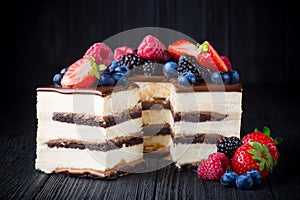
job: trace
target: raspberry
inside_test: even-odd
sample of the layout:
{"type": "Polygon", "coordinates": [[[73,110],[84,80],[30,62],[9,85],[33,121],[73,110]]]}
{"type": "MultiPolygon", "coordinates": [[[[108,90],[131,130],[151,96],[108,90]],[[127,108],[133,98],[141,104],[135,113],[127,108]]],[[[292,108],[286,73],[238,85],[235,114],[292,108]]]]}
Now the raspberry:
{"type": "Polygon", "coordinates": [[[230,136],[232,137],[222,137],[218,140],[216,146],[217,144],[217,151],[220,152],[224,153],[227,157],[231,159],[233,156],[238,147],[242,145],[243,144],[239,138],[234,136],[230,136]]]}
{"type": "Polygon", "coordinates": [[[113,59],[113,53],[109,46],[103,43],[95,43],[88,49],[83,57],[84,58],[88,58],[86,57],[90,56],[94,57],[95,61],[95,62],[97,65],[104,64],[109,67],[113,59]]]}
{"type": "Polygon", "coordinates": [[[162,43],[155,37],[151,35],[147,35],[142,41],[139,46],[137,54],[142,58],[149,60],[156,61],[161,61],[163,62],[169,59],[170,57],[167,51],[166,46],[162,43]]]}
{"type": "Polygon", "coordinates": [[[136,51],[134,49],[127,46],[121,46],[123,47],[119,47],[114,50],[114,60],[118,60],[122,58],[124,56],[130,54],[136,54],[136,51]]]}
{"type": "Polygon", "coordinates": [[[230,166],[230,162],[229,158],[223,153],[217,152],[210,155],[209,155],[208,159],[199,164],[197,171],[198,173],[198,177],[205,180],[220,180],[221,177],[226,171],[229,167],[230,166]]]}

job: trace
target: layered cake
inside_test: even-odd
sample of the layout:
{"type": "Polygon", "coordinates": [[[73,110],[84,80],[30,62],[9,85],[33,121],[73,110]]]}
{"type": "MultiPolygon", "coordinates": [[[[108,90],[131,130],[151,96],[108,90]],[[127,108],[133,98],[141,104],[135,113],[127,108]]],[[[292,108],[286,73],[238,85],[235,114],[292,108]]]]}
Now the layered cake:
{"type": "Polygon", "coordinates": [[[141,136],[142,116],[142,111],[138,86],[134,84],[130,84],[125,87],[116,88],[110,87],[97,88],[96,90],[86,89],[65,89],[54,87],[43,87],[37,88],[37,115],[38,119],[37,140],[37,151],[36,168],[48,173],[55,172],[63,172],[81,174],[88,174],[104,177],[115,174],[117,170],[136,164],[143,160],[143,140],[141,136]],[[123,98],[131,100],[126,102],[123,98]]]}
{"type": "Polygon", "coordinates": [[[217,151],[216,142],[221,136],[240,136],[242,92],[238,71],[232,69],[229,59],[225,56],[220,56],[207,40],[200,46],[186,40],[178,40],[173,42],[166,47],[159,39],[151,35],[147,35],[141,41],[140,45],[136,48],[125,46],[121,46],[112,51],[109,46],[103,43],[95,43],[86,52],[84,56],[53,77],[53,85],[37,87],[37,116],[38,120],[36,169],[48,173],[62,173],[91,175],[102,178],[114,176],[123,171],[131,171],[145,162],[145,155],[157,152],[168,152],[169,156],[163,159],[168,159],[179,168],[187,165],[196,166],[212,153],[217,151]]]}

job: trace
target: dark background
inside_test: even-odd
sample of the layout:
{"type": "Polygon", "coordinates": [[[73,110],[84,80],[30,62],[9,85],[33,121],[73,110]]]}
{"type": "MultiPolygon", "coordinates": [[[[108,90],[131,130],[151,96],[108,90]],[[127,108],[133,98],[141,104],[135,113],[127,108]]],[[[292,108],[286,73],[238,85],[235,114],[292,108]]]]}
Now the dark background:
{"type": "Polygon", "coordinates": [[[18,0],[8,2],[8,6],[2,6],[1,14],[3,39],[2,46],[2,75],[1,79],[7,102],[11,102],[12,97],[16,97],[16,92],[29,92],[33,94],[37,86],[51,84],[52,76],[62,68],[67,66],[82,56],[89,46],[95,42],[102,41],[113,35],[129,29],[141,27],[162,27],[172,29],[188,35],[200,43],[206,40],[210,41],[218,52],[229,57],[235,69],[239,70],[243,84],[274,84],[299,83],[298,72],[299,67],[297,62],[299,38],[297,6],[291,1],[259,1],[249,0],[245,1],[233,0],[196,0],[186,1],[174,0],[134,1],[122,0],[118,1],[114,0],[105,1],[93,0],[84,1],[74,0],[31,0],[23,1],[18,0]]]}
{"type": "Polygon", "coordinates": [[[189,1],[175,0],[149,0],[145,1],[115,0],[47,0],[11,0],[1,6],[1,63],[0,67],[1,73],[0,158],[0,198],[8,199],[68,199],[69,195],[75,199],[106,199],[112,199],[122,193],[122,199],[155,199],[176,199],[184,196],[197,199],[299,199],[300,184],[299,166],[295,164],[299,155],[299,101],[296,97],[299,90],[298,59],[299,33],[299,8],[294,1],[226,0],[193,0],[189,1]],[[138,27],[164,27],[184,33],[200,43],[208,39],[221,55],[228,55],[235,69],[239,71],[243,85],[243,112],[241,128],[241,136],[257,127],[268,126],[272,131],[272,135],[282,137],[285,141],[279,146],[280,160],[275,171],[256,189],[248,191],[222,187],[219,183],[199,180],[193,173],[178,173],[171,167],[145,174],[138,174],[113,182],[98,181],[37,173],[34,168],[36,128],[36,87],[51,84],[53,75],[82,56],[89,46],[121,32],[138,27]]]}

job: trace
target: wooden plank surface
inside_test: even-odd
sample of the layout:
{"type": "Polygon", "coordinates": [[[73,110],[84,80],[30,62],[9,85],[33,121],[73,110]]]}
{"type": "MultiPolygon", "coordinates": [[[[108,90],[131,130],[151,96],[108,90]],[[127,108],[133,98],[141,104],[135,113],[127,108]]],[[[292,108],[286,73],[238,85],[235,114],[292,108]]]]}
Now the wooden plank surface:
{"type": "MultiPolygon", "coordinates": [[[[0,171],[0,199],[158,199],[253,199],[299,199],[300,184],[298,167],[295,159],[299,154],[298,142],[300,138],[299,133],[298,118],[299,106],[296,106],[298,102],[293,93],[298,89],[292,86],[255,85],[253,86],[244,86],[243,107],[242,134],[250,131],[257,126],[266,125],[270,127],[273,135],[283,137],[284,141],[279,147],[280,152],[279,163],[273,172],[263,181],[261,185],[250,190],[243,190],[224,187],[218,182],[200,180],[195,171],[179,171],[171,165],[156,171],[140,174],[133,174],[113,180],[103,180],[63,175],[48,175],[34,170],[36,126],[34,105],[22,108],[15,106],[2,113],[0,120],[1,124],[0,171]],[[15,114],[21,111],[23,114],[15,114]]],[[[34,92],[24,95],[23,105],[35,104],[34,92]]]]}

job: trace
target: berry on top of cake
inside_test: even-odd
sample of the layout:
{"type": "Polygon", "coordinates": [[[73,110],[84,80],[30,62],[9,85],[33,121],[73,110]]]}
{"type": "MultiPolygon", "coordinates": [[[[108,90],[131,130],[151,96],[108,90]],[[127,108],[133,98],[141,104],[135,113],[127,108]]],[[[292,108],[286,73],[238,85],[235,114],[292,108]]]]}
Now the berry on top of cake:
{"type": "MultiPolygon", "coordinates": [[[[75,62],[70,67],[66,67],[64,72],[56,74],[53,78],[54,85],[69,88],[76,88],[97,86],[112,86],[118,83],[122,75],[126,75],[123,70],[115,75],[115,67],[123,68],[126,66],[134,75],[159,76],[164,76],[167,78],[178,79],[178,84],[182,86],[191,86],[205,83],[210,84],[235,84],[239,82],[240,78],[237,70],[233,69],[230,61],[228,57],[218,53],[209,41],[205,41],[201,44],[195,44],[187,40],[178,40],[173,42],[166,47],[158,38],[152,35],[146,35],[137,47],[123,46],[119,46],[112,51],[106,44],[97,42],[89,47],[82,58],[75,62]],[[169,69],[171,65],[173,70],[169,69]]],[[[128,79],[129,72],[126,76],[128,79]]]]}

